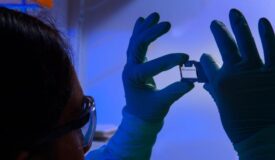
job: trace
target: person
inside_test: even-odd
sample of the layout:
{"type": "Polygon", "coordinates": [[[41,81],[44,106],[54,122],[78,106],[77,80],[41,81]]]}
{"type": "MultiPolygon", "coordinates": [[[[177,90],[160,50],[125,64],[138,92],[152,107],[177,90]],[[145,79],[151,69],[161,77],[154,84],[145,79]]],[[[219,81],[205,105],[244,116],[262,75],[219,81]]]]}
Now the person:
{"type": "MultiPolygon", "coordinates": [[[[89,150],[95,126],[95,107],[93,98],[84,95],[70,59],[70,51],[59,33],[54,27],[26,14],[0,7],[0,25],[1,63],[1,113],[0,117],[1,133],[2,158],[9,159],[23,160],[30,159],[76,160],[84,159],[85,152],[89,150]]],[[[155,60],[146,62],[145,55],[147,47],[150,43],[170,29],[170,24],[166,22],[158,23],[159,15],[155,13],[146,19],[140,18],[137,23],[128,53],[128,57],[123,76],[126,98],[126,104],[123,114],[123,120],[118,131],[107,146],[92,155],[98,157],[93,159],[149,159],[152,147],[156,139],[156,134],[162,127],[164,118],[173,102],[193,88],[193,84],[188,82],[177,82],[162,90],[157,90],[152,77],[160,72],[184,63],[188,60],[188,55],[181,53],[170,54],[155,60]],[[136,141],[141,145],[135,145],[136,141]]]]}
{"type": "MultiPolygon", "coordinates": [[[[2,62],[1,67],[2,92],[1,97],[2,105],[1,116],[1,145],[3,146],[2,155],[6,159],[15,159],[19,160],[34,159],[66,159],[71,160],[84,159],[84,155],[90,148],[95,122],[95,109],[93,97],[84,95],[71,62],[68,48],[55,28],[46,24],[31,16],[4,8],[0,8],[0,34],[2,62]]],[[[274,41],[274,34],[270,25],[265,19],[263,26],[263,41],[267,55],[265,67],[257,62],[257,67],[248,65],[247,57],[258,55],[257,52],[251,54],[254,46],[242,40],[237,40],[242,56],[238,54],[237,46],[229,35],[224,26],[216,22],[211,27],[217,38],[223,57],[229,56],[228,51],[235,47],[236,53],[231,54],[238,58],[239,65],[230,65],[226,62],[220,70],[209,55],[202,55],[201,63],[209,80],[205,87],[213,97],[216,102],[221,114],[221,118],[225,129],[242,159],[252,159],[256,157],[272,159],[273,143],[271,135],[274,131],[272,115],[272,87],[274,86],[272,64],[272,48],[274,41]],[[232,66],[240,67],[233,70],[232,66]],[[253,110],[246,109],[249,105],[253,110]],[[236,97],[233,91],[239,93],[236,97]],[[252,104],[250,96],[254,97],[252,104]],[[266,136],[271,137],[268,141],[266,136]],[[225,88],[224,84],[230,86],[225,88]],[[244,90],[239,89],[244,86],[244,90]]],[[[168,31],[171,25],[167,22],[159,22],[159,16],[156,12],[145,19],[141,17],[137,20],[127,53],[127,61],[122,75],[123,79],[126,101],[126,105],[123,110],[123,119],[117,132],[106,145],[95,151],[89,152],[85,159],[120,159],[143,160],[150,159],[151,151],[169,108],[174,102],[192,89],[194,84],[185,80],[172,84],[161,90],[157,89],[153,77],[159,73],[175,66],[185,64],[188,60],[188,55],[181,53],[174,53],[147,62],[146,53],[149,44],[168,31]]],[[[248,31],[246,23],[242,22],[240,26],[247,28],[234,28],[237,33],[244,32],[249,43],[254,43],[248,31]]],[[[232,17],[236,16],[237,10],[232,10],[232,17]]],[[[238,23],[245,18],[239,18],[238,23]]]]}

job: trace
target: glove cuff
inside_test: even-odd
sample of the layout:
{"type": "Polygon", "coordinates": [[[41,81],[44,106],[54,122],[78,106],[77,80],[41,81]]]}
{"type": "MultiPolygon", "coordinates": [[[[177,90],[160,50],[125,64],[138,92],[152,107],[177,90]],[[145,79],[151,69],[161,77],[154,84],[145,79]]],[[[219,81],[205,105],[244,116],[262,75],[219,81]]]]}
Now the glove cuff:
{"type": "Polygon", "coordinates": [[[239,143],[235,144],[234,145],[235,150],[238,152],[239,158],[241,160],[261,160],[265,159],[267,160],[271,159],[275,159],[275,125],[273,125],[269,127],[261,130],[254,135],[247,139],[239,143]]]}
{"type": "Polygon", "coordinates": [[[122,112],[123,116],[123,120],[122,121],[121,126],[134,126],[132,127],[138,130],[145,130],[149,129],[150,130],[152,134],[158,133],[161,129],[162,128],[164,123],[163,121],[157,122],[149,122],[142,119],[134,115],[133,115],[125,110],[125,107],[122,112]]]}
{"type": "Polygon", "coordinates": [[[106,150],[114,156],[119,158],[120,159],[130,159],[132,160],[141,159],[145,160],[150,159],[152,148],[156,140],[158,132],[160,131],[163,126],[163,122],[159,123],[150,123],[142,120],[128,113],[123,110],[123,119],[116,133],[111,139],[107,145],[106,150]]]}

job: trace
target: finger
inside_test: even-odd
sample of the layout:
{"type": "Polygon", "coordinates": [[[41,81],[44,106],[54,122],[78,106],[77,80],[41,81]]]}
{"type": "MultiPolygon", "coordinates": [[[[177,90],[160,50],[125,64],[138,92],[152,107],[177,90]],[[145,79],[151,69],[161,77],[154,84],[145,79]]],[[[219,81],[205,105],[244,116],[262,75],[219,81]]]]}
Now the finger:
{"type": "Polygon", "coordinates": [[[135,25],[133,32],[133,35],[138,34],[141,28],[143,23],[144,23],[145,19],[143,17],[139,17],[136,22],[135,25]]]}
{"type": "Polygon", "coordinates": [[[141,26],[137,31],[137,33],[140,33],[155,25],[159,22],[160,17],[158,13],[155,12],[151,14],[146,18],[141,26]]]}
{"type": "Polygon", "coordinates": [[[205,83],[203,86],[203,87],[213,98],[215,96],[213,90],[213,85],[212,85],[209,83],[205,83]]]}
{"type": "Polygon", "coordinates": [[[272,26],[269,21],[265,18],[261,18],[259,22],[259,32],[260,34],[263,47],[265,60],[265,65],[269,67],[275,67],[275,41],[274,30],[273,32],[272,26]]]}
{"type": "Polygon", "coordinates": [[[243,60],[247,62],[250,65],[257,68],[262,66],[262,62],[259,56],[254,40],[247,22],[245,18],[240,11],[236,10],[237,9],[232,9],[230,12],[230,20],[231,26],[235,35],[237,41],[238,47],[242,56],[243,60]]]}
{"type": "Polygon", "coordinates": [[[162,72],[170,69],[175,66],[184,64],[187,60],[188,61],[189,56],[187,54],[179,53],[175,53],[173,54],[169,54],[151,61],[149,61],[135,68],[137,69],[135,74],[138,76],[137,78],[143,81],[148,79],[162,72]]]}
{"type": "Polygon", "coordinates": [[[171,104],[167,106],[169,106],[185,94],[187,93],[194,88],[194,84],[189,81],[179,81],[181,82],[176,82],[157,92],[157,94],[161,101],[165,101],[166,103],[171,104]]]}
{"type": "Polygon", "coordinates": [[[203,86],[203,88],[209,92],[210,92],[211,87],[209,83],[205,83],[203,86]]]}
{"type": "Polygon", "coordinates": [[[239,62],[240,62],[241,58],[239,54],[237,46],[232,36],[229,32],[226,27],[222,22],[218,21],[213,21],[211,24],[211,30],[214,36],[216,42],[220,51],[223,61],[224,64],[227,65],[235,64],[239,62]]]}
{"type": "Polygon", "coordinates": [[[216,63],[213,58],[209,55],[207,54],[203,54],[200,59],[200,62],[204,71],[204,72],[206,75],[206,76],[210,83],[213,81],[219,69],[218,65],[216,63]]]}
{"type": "Polygon", "coordinates": [[[143,33],[143,39],[145,44],[149,44],[169,31],[171,27],[171,24],[168,22],[162,22],[150,28],[143,33]]]}
{"type": "Polygon", "coordinates": [[[150,78],[145,81],[145,85],[149,86],[151,89],[156,89],[156,84],[153,78],[150,78]]]}
{"type": "Polygon", "coordinates": [[[150,43],[169,31],[171,26],[170,23],[166,22],[162,22],[152,27],[146,31],[142,33],[139,37],[131,40],[127,53],[128,57],[127,61],[130,63],[138,64],[143,63],[145,58],[148,47],[150,43]]]}

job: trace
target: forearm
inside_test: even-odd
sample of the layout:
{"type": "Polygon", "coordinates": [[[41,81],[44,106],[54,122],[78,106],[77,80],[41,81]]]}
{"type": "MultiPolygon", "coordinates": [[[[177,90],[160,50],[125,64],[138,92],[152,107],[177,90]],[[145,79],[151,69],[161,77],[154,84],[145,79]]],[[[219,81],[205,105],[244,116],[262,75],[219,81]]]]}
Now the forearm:
{"type": "Polygon", "coordinates": [[[102,160],[106,159],[127,160],[149,160],[151,155],[152,148],[156,140],[158,132],[162,129],[163,123],[148,123],[125,112],[123,112],[123,119],[119,127],[117,132],[115,134],[110,140],[108,144],[98,150],[95,151],[88,154],[87,158],[92,159],[96,159],[102,160]]]}
{"type": "Polygon", "coordinates": [[[234,145],[235,150],[238,152],[240,160],[274,160],[275,158],[275,125],[271,126],[269,128],[263,129],[254,135],[247,139],[239,143],[234,145]]]}

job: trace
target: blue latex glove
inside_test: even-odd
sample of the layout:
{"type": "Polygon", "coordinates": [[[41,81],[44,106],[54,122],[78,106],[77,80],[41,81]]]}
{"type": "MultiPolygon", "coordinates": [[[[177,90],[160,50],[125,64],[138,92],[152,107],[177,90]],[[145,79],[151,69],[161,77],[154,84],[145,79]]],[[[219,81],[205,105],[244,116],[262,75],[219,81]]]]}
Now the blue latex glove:
{"type": "Polygon", "coordinates": [[[169,54],[151,61],[146,61],[146,54],[149,44],[170,30],[170,23],[166,22],[158,23],[160,16],[156,13],[154,13],[145,19],[140,17],[136,22],[127,53],[127,61],[123,73],[123,79],[126,101],[126,106],[123,110],[143,120],[150,122],[162,122],[172,104],[182,96],[194,87],[193,83],[184,81],[180,82],[176,82],[161,90],[157,90],[153,77],[161,72],[168,70],[175,66],[184,64],[188,59],[188,55],[180,53],[169,54]]]}
{"type": "Polygon", "coordinates": [[[221,22],[217,21],[213,21],[211,25],[211,29],[221,54],[223,61],[221,69],[210,56],[205,54],[202,56],[200,61],[209,80],[205,85],[206,90],[211,94],[217,105],[219,110],[222,123],[227,134],[234,144],[238,143],[248,138],[265,128],[275,124],[275,40],[274,33],[270,24],[267,19],[263,18],[259,20],[259,30],[264,50],[265,63],[264,64],[260,58],[254,41],[248,25],[243,15],[237,9],[232,9],[230,12],[230,18],[231,26],[235,36],[237,43],[235,41],[228,31],[225,25],[221,22]]]}

